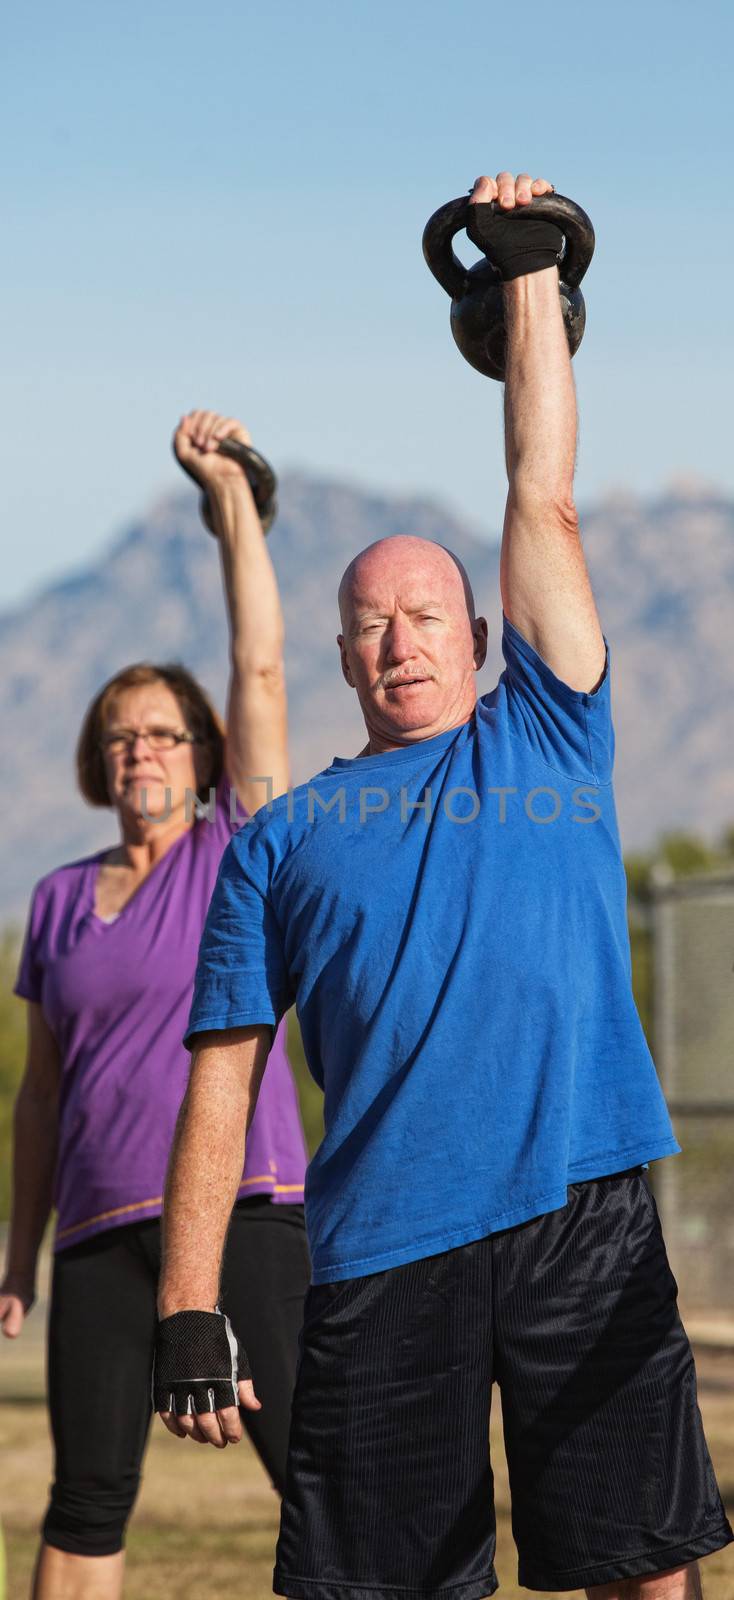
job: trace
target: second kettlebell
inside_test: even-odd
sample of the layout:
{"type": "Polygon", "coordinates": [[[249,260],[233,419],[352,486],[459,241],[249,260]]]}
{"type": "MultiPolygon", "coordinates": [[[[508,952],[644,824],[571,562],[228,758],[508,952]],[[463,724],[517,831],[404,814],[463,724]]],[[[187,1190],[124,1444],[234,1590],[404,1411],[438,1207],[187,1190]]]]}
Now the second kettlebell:
{"type": "MultiPolygon", "coordinates": [[[[505,337],[503,285],[497,271],[487,257],[469,268],[464,266],[455,254],[451,242],[469,219],[469,197],[463,196],[440,207],[429,220],[423,233],[423,253],[430,270],[451,298],[451,328],[457,347],[468,362],[478,371],[501,382],[505,379],[505,337]]],[[[525,215],[541,216],[557,225],[564,235],[564,247],[559,266],[560,273],[559,292],[570,353],[573,357],[582,339],[586,320],[585,304],[579,286],[591,260],[594,248],[594,229],[584,209],[562,195],[553,194],[535,198],[529,205],[504,214],[522,228],[525,215]]]]}

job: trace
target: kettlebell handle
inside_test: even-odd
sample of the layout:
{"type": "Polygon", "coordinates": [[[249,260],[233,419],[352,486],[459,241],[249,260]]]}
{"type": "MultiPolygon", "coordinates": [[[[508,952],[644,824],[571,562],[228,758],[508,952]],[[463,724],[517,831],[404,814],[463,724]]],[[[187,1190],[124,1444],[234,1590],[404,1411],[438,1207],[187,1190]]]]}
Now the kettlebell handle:
{"type": "MultiPolygon", "coordinates": [[[[595,241],[593,225],[584,210],[574,202],[559,193],[534,198],[528,206],[506,211],[493,201],[492,206],[522,226],[522,218],[531,213],[555,224],[562,230],[565,240],[565,250],[561,264],[561,280],[572,290],[579,286],[592,259],[595,241]]],[[[462,196],[441,206],[430,218],[423,232],[423,251],[426,262],[433,275],[452,299],[459,299],[467,292],[469,272],[456,255],[452,247],[454,236],[467,225],[470,204],[468,196],[462,196]]]]}
{"type": "Polygon", "coordinates": [[[254,447],[234,438],[228,437],[218,443],[218,453],[236,462],[241,468],[248,479],[259,509],[267,505],[274,497],[276,489],[276,476],[270,464],[254,447]]]}
{"type": "MultiPolygon", "coordinates": [[[[241,468],[249,483],[264,532],[266,536],[278,511],[276,498],[277,482],[275,473],[269,462],[253,447],[233,438],[225,438],[218,443],[218,453],[236,462],[241,468]]],[[[208,497],[205,492],[201,498],[201,517],[210,532],[214,531],[208,497]]],[[[190,476],[199,483],[191,471],[190,476]]]]}

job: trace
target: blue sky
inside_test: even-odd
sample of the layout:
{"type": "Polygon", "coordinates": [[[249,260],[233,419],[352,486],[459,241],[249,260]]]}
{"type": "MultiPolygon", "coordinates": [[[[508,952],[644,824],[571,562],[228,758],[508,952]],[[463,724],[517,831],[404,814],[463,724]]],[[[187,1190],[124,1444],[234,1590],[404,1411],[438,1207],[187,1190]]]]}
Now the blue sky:
{"type": "Polygon", "coordinates": [[[447,300],[422,263],[419,240],[428,214],[486,170],[529,168],[584,204],[597,228],[597,253],[586,282],[588,333],[575,363],[581,413],[578,497],[582,504],[618,484],[646,493],[689,471],[734,490],[730,429],[732,227],[730,85],[734,7],[715,3],[524,4],[336,3],[201,6],[134,0],[124,5],[43,2],[5,17],[0,85],[5,277],[2,400],[7,604],[99,552],[114,533],[176,479],[167,441],[179,412],[201,403],[240,414],[276,466],[295,465],[394,490],[438,495],[489,533],[499,530],[504,494],[499,387],[475,375],[459,357],[449,333],[447,300]]]}

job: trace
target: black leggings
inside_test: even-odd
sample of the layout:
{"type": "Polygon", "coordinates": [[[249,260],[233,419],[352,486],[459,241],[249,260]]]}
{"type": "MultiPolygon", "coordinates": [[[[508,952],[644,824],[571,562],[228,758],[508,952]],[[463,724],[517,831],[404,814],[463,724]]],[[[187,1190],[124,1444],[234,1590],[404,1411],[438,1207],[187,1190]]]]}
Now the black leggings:
{"type": "MultiPolygon", "coordinates": [[[[59,1253],[55,1259],[49,1326],[49,1403],[56,1458],[55,1477],[42,1533],[46,1543],[73,1554],[100,1556],[119,1552],[139,1486],[140,1470],[151,1419],[150,1383],[156,1318],[156,1295],[160,1264],[160,1222],[152,1220],[111,1230],[59,1253]]],[[[220,1299],[249,1355],[262,1412],[241,1411],[245,1427],[277,1491],[283,1491],[298,1341],[310,1269],[302,1205],[275,1205],[264,1195],[236,1204],[225,1250],[220,1299]]]]}

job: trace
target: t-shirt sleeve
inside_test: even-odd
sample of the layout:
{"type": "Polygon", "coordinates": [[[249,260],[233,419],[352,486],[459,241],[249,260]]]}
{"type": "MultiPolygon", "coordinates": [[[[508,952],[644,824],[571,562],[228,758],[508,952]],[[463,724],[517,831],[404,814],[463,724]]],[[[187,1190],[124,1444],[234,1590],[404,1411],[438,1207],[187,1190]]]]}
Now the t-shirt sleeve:
{"type": "Polygon", "coordinates": [[[291,1002],[282,936],[270,897],[270,866],[267,853],[251,824],[231,840],[224,851],[200,944],[192,1005],[183,1042],[190,1050],[196,1033],[260,1024],[276,1026],[291,1002]]]}
{"type": "Polygon", "coordinates": [[[41,1003],[44,971],[43,946],[43,932],[47,902],[42,881],[33,890],[16,979],[12,991],[20,997],[35,1003],[41,1003]]]}
{"type": "Polygon", "coordinates": [[[604,675],[601,682],[593,692],[576,691],[560,679],[503,613],[502,649],[506,665],[499,682],[505,690],[511,732],[535,749],[545,764],[571,778],[576,777],[602,784],[611,782],[614,756],[614,734],[611,711],[609,647],[605,637],[606,653],[604,675]]]}

